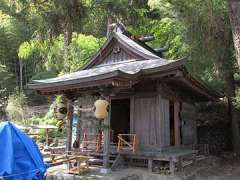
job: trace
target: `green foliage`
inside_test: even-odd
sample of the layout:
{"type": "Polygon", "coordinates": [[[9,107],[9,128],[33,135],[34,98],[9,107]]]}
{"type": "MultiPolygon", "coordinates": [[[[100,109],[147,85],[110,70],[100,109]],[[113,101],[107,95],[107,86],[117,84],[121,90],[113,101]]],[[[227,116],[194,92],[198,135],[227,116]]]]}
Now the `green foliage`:
{"type": "Polygon", "coordinates": [[[18,122],[22,124],[26,125],[29,123],[26,121],[27,111],[27,98],[23,92],[16,91],[16,92],[9,96],[7,105],[6,110],[8,113],[11,121],[18,122]]]}
{"type": "MultiPolygon", "coordinates": [[[[58,127],[59,121],[59,120],[53,117],[42,117],[44,118],[37,117],[33,117],[30,119],[28,119],[29,122],[32,126],[32,124],[37,125],[53,125],[58,127]]],[[[49,136],[51,139],[60,138],[58,137],[63,137],[63,132],[59,131],[59,128],[55,129],[53,129],[49,130],[49,136]]],[[[40,133],[40,138],[39,136],[38,141],[43,142],[45,141],[46,135],[46,131],[45,129],[41,129],[39,133],[40,133]]]]}
{"type": "Polygon", "coordinates": [[[9,79],[10,77],[11,79],[11,75],[7,70],[5,65],[1,65],[0,63],[0,87],[4,87],[5,83],[7,83],[7,82],[9,79]]]}
{"type": "Polygon", "coordinates": [[[18,57],[22,59],[28,59],[26,58],[31,57],[34,49],[33,45],[34,46],[33,42],[32,44],[28,42],[24,42],[20,45],[19,50],[18,57]]]}
{"type": "Polygon", "coordinates": [[[154,37],[155,35],[156,41],[153,43],[159,47],[167,47],[168,51],[166,52],[165,56],[170,59],[176,59],[181,58],[187,56],[187,55],[189,48],[186,42],[185,41],[185,36],[186,30],[184,25],[179,21],[173,18],[171,18],[165,17],[167,18],[163,18],[160,20],[156,20],[152,21],[152,27],[151,31],[154,32],[154,37]]]}
{"type": "Polygon", "coordinates": [[[65,63],[66,66],[64,70],[66,72],[73,72],[80,69],[81,67],[89,61],[101,46],[105,40],[105,38],[99,38],[99,39],[91,35],[86,36],[86,35],[74,33],[72,42],[69,47],[69,55],[66,63],[66,60],[65,63]]]}
{"type": "MultiPolygon", "coordinates": [[[[226,92],[229,86],[228,81],[228,75],[233,73],[238,74],[235,68],[235,60],[233,55],[232,40],[226,1],[222,0],[201,1],[199,0],[141,0],[137,1],[121,0],[91,0],[75,1],[61,0],[43,1],[21,0],[10,1],[6,0],[0,0],[0,98],[1,102],[0,106],[4,109],[4,102],[8,96],[15,88],[19,86],[19,58],[23,63],[23,83],[25,84],[34,79],[42,79],[54,77],[78,70],[93,56],[104,42],[108,23],[122,22],[133,34],[141,35],[154,34],[156,40],[147,44],[154,48],[167,47],[168,51],[163,56],[168,59],[175,59],[187,57],[187,65],[194,75],[208,83],[216,89],[222,89],[226,92]],[[70,27],[72,38],[70,44],[66,46],[66,28],[69,24],[73,25],[70,27]]],[[[9,100],[14,102],[15,97],[11,96],[9,100]]]]}
{"type": "MultiPolygon", "coordinates": [[[[50,107],[48,112],[47,113],[44,117],[33,117],[27,120],[29,124],[42,125],[53,125],[59,128],[55,129],[50,130],[49,137],[53,138],[52,139],[64,136],[62,131],[60,131],[60,121],[55,116],[54,111],[55,103],[53,103],[50,107]]],[[[40,141],[44,141],[45,139],[46,130],[41,130],[40,133],[41,134],[39,140],[40,141]]]]}
{"type": "Polygon", "coordinates": [[[8,72],[6,66],[0,64],[0,117],[2,116],[5,110],[6,104],[7,104],[7,100],[9,88],[9,87],[13,86],[10,84],[12,83],[11,78],[12,78],[12,74],[8,72]]]}
{"type": "Polygon", "coordinates": [[[165,21],[164,26],[160,23],[154,31],[156,35],[159,30],[167,33],[163,33],[159,36],[162,42],[166,42],[169,47],[168,57],[174,57],[174,58],[184,55],[188,57],[188,65],[189,69],[194,75],[215,87],[223,89],[226,91],[227,83],[227,76],[230,74],[235,72],[235,59],[233,58],[232,43],[232,39],[230,25],[227,8],[227,3],[222,0],[205,1],[193,0],[149,0],[148,3],[152,9],[156,9],[160,12],[161,16],[165,16],[160,21],[165,21]],[[164,38],[169,38],[168,40],[164,40],[164,38]]]}
{"type": "Polygon", "coordinates": [[[240,89],[239,87],[236,91],[236,95],[237,96],[233,97],[233,102],[236,108],[240,111],[240,89]]]}
{"type": "Polygon", "coordinates": [[[72,41],[68,48],[67,54],[65,54],[65,50],[64,41],[63,35],[58,36],[58,37],[50,41],[48,40],[41,42],[37,40],[33,40],[29,42],[25,42],[20,45],[18,56],[26,61],[25,63],[29,62],[33,62],[38,60],[44,63],[39,66],[38,64],[35,70],[30,79],[43,78],[48,78],[53,77],[57,75],[75,71],[82,67],[96,52],[103,43],[103,39],[99,39],[93,36],[74,33],[72,41]],[[38,72],[36,72],[38,68],[38,72]]]}
{"type": "MultiPolygon", "coordinates": [[[[22,22],[11,16],[4,13],[0,9],[0,65],[3,65],[5,70],[4,74],[0,73],[0,79],[4,80],[4,83],[0,85],[1,89],[5,89],[4,97],[5,96],[7,96],[12,93],[17,86],[19,86],[18,79],[18,73],[17,66],[18,60],[17,51],[19,46],[21,42],[26,40],[29,36],[29,29],[24,26],[22,22]]],[[[1,4],[0,7],[1,9],[1,4]]]]}

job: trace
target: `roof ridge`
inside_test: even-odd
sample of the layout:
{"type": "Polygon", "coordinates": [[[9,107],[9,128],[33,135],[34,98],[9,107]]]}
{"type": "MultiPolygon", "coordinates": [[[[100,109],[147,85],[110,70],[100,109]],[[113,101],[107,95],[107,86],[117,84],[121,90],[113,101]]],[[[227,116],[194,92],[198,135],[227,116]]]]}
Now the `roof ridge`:
{"type": "Polygon", "coordinates": [[[115,32],[114,32],[113,36],[119,40],[120,38],[120,42],[122,39],[122,41],[129,46],[131,46],[131,47],[135,49],[133,50],[140,52],[138,53],[146,56],[143,58],[147,58],[145,59],[150,58],[148,59],[157,58],[162,58],[160,57],[156,54],[152,52],[148,49],[144,47],[138,43],[133,39],[130,37],[129,37],[123,33],[115,32]],[[138,46],[138,48],[137,48],[133,45],[135,44],[141,47],[142,49],[141,51],[138,46]],[[145,50],[145,54],[144,52],[145,50]],[[150,53],[147,53],[148,52],[150,53]]]}
{"type": "Polygon", "coordinates": [[[88,63],[84,65],[81,69],[87,69],[98,64],[99,64],[97,59],[99,59],[99,56],[101,56],[101,52],[115,39],[124,46],[129,49],[140,57],[144,59],[151,59],[158,58],[162,58],[160,54],[157,52],[151,47],[146,44],[147,43],[142,42],[135,36],[130,32],[127,29],[124,25],[120,23],[116,23],[114,28],[109,35],[107,39],[97,52],[91,59],[88,63]]]}

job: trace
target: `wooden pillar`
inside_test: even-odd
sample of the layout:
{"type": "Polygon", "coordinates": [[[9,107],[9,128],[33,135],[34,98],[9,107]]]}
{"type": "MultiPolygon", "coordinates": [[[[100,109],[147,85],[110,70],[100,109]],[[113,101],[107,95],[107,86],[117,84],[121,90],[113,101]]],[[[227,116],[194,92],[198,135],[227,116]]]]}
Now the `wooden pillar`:
{"type": "Polygon", "coordinates": [[[46,145],[48,148],[49,144],[49,131],[47,127],[46,132],[46,145]]]}
{"type": "Polygon", "coordinates": [[[153,165],[153,159],[149,158],[148,161],[148,172],[151,173],[152,173],[153,165]]]}
{"type": "Polygon", "coordinates": [[[81,133],[81,125],[82,111],[80,111],[79,114],[77,121],[77,125],[76,129],[77,127],[76,132],[76,139],[78,147],[79,149],[80,145],[81,133]]]}
{"type": "Polygon", "coordinates": [[[67,121],[66,126],[67,134],[66,132],[67,136],[66,147],[66,151],[71,151],[72,141],[72,129],[73,113],[74,109],[72,105],[72,99],[68,99],[67,102],[67,110],[68,108],[67,115],[67,121]]]}
{"type": "Polygon", "coordinates": [[[131,96],[130,101],[130,133],[133,133],[131,134],[135,133],[135,117],[134,119],[135,115],[134,112],[135,114],[135,108],[134,110],[135,106],[135,97],[133,96],[131,96]]]}
{"type": "Polygon", "coordinates": [[[174,124],[175,128],[174,126],[175,134],[175,146],[179,146],[181,145],[180,132],[180,120],[179,115],[180,109],[180,105],[178,101],[175,101],[174,104],[174,124]]]}
{"type": "Polygon", "coordinates": [[[103,166],[104,168],[108,168],[109,167],[109,163],[110,147],[110,126],[111,110],[111,103],[110,98],[107,99],[109,103],[109,114],[107,118],[105,119],[104,120],[104,125],[109,128],[105,128],[104,131],[104,145],[103,150],[104,154],[103,159],[103,166]]]}
{"type": "Polygon", "coordinates": [[[169,167],[171,176],[174,176],[175,174],[175,165],[174,158],[172,157],[170,157],[169,163],[169,167]]]}

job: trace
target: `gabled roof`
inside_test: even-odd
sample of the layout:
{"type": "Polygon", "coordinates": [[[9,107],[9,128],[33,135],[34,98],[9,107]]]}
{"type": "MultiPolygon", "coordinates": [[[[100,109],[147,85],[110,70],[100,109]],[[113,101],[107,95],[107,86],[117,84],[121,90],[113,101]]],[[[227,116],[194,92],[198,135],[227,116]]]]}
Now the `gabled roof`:
{"type": "Polygon", "coordinates": [[[136,38],[129,32],[120,28],[116,28],[105,43],[94,57],[79,71],[58,77],[44,80],[35,80],[28,84],[28,88],[34,89],[43,94],[54,94],[72,91],[79,91],[102,86],[115,86],[112,84],[119,83],[134,84],[146,78],[160,78],[165,77],[165,79],[181,88],[185,87],[192,92],[202,97],[207,97],[207,99],[217,99],[222,96],[222,95],[208,87],[208,86],[192,77],[190,73],[186,69],[184,60],[169,61],[159,57],[155,51],[150,47],[136,38]],[[113,51],[114,47],[120,48],[122,49],[121,53],[113,51]]]}
{"type": "Polygon", "coordinates": [[[116,27],[114,31],[111,34],[108,39],[96,54],[82,69],[87,69],[99,64],[101,64],[104,60],[104,56],[103,58],[104,51],[106,51],[110,50],[113,42],[118,43],[119,46],[128,51],[127,53],[131,54],[132,59],[140,60],[153,59],[160,59],[165,60],[160,57],[157,54],[152,48],[143,43],[132,35],[130,32],[121,30],[120,29],[116,27]]]}

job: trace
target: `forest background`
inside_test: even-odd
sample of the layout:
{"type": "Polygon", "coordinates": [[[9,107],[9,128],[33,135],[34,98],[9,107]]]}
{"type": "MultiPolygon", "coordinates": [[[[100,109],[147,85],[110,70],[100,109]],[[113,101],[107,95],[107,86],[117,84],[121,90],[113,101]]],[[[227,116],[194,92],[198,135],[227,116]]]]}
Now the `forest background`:
{"type": "Polygon", "coordinates": [[[34,79],[41,79],[54,77],[78,70],[92,57],[104,42],[111,26],[115,23],[123,23],[127,29],[137,36],[154,35],[155,40],[147,44],[154,48],[162,47],[167,48],[163,58],[170,59],[186,58],[188,68],[193,75],[207,83],[214,89],[220,91],[226,96],[225,101],[233,130],[233,139],[240,139],[239,133],[238,122],[235,117],[235,109],[240,109],[240,77],[238,65],[237,41],[236,34],[235,9],[231,9],[232,1],[220,0],[0,0],[0,117],[6,109],[11,115],[12,120],[25,124],[43,120],[56,122],[51,115],[51,108],[44,118],[36,117],[29,121],[27,106],[39,105],[48,103],[47,99],[40,96],[26,87],[27,83],[34,79]]]}

